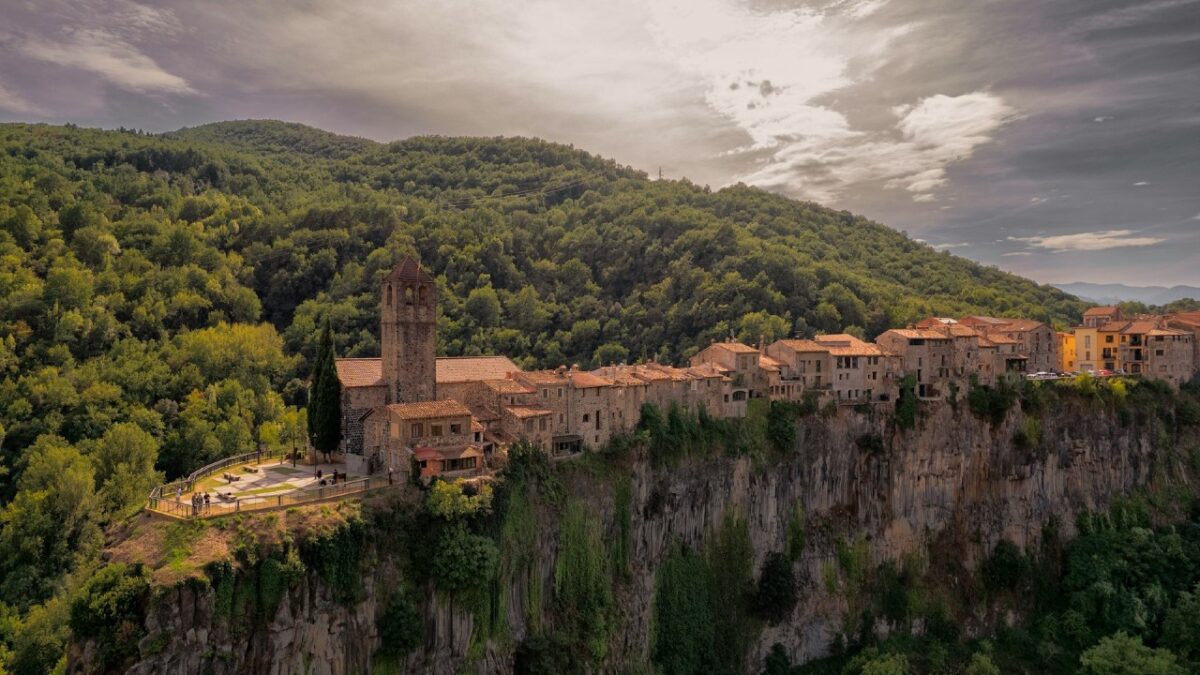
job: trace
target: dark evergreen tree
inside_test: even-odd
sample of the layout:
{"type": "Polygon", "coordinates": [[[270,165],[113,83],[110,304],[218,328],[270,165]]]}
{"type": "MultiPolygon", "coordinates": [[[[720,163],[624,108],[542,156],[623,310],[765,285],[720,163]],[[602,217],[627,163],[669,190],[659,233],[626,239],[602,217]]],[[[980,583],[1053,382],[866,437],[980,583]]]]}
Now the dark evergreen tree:
{"type": "Polygon", "coordinates": [[[308,416],[311,442],[315,450],[327,455],[337,450],[342,435],[341,424],[341,385],[337,376],[334,358],[334,350],[331,326],[327,319],[319,341],[309,398],[308,416]]]}

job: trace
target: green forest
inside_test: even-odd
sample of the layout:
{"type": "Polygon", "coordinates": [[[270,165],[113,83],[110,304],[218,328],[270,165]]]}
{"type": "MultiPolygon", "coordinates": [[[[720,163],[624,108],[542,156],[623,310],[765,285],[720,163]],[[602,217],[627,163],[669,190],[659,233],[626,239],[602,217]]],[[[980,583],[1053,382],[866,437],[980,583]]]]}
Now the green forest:
{"type": "Polygon", "coordinates": [[[530,139],[414,138],[385,145],[280,122],[230,122],[161,135],[24,124],[0,124],[0,662],[13,673],[43,673],[60,663],[70,596],[93,570],[105,529],[138,509],[151,486],[224,456],[303,441],[306,384],[320,326],[328,319],[339,356],[377,355],[377,279],[404,255],[416,255],[439,280],[439,352],[447,355],[505,353],[525,367],[657,359],[677,363],[714,337],[733,334],[746,341],[841,330],[865,336],[933,314],[983,313],[1034,317],[1063,325],[1077,319],[1085,303],[1054,289],[934,249],[864,218],[740,185],[714,190],[684,181],[653,181],[637,171],[572,148],[530,139]]]}

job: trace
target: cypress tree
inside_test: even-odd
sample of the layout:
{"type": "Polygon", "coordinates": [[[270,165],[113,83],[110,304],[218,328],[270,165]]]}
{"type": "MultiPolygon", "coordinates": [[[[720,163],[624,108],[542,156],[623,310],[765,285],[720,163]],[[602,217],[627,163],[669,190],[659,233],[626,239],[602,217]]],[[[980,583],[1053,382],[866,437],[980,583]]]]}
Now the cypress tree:
{"type": "Polygon", "coordinates": [[[342,435],[341,422],[341,386],[336,371],[334,360],[334,350],[331,326],[327,319],[318,344],[317,354],[310,391],[308,409],[310,438],[315,449],[327,455],[337,450],[342,435]]]}

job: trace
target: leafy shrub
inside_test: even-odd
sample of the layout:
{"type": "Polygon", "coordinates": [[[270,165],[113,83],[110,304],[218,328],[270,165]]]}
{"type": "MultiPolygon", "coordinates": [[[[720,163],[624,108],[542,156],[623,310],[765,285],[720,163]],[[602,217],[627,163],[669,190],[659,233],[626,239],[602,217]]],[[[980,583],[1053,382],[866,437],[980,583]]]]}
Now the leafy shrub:
{"type": "Polygon", "coordinates": [[[980,571],[984,585],[990,590],[995,591],[1014,590],[1023,581],[1029,570],[1029,562],[1016,545],[1007,539],[1002,539],[996,545],[990,554],[983,562],[980,567],[980,571]]]}
{"type": "Polygon", "coordinates": [[[400,592],[391,596],[377,621],[381,644],[377,653],[392,658],[402,657],[422,643],[422,620],[417,607],[408,592],[400,592]]]}
{"type": "Polygon", "coordinates": [[[489,538],[469,533],[464,525],[456,524],[443,528],[432,561],[432,574],[438,587],[448,592],[455,593],[481,589],[491,581],[498,564],[498,551],[494,542],[489,538]]]}
{"type": "Polygon", "coordinates": [[[714,621],[710,610],[707,568],[702,557],[683,547],[676,547],[663,562],[657,573],[654,610],[655,631],[652,658],[662,672],[677,675],[708,675],[717,661],[714,646],[714,621]]]}
{"type": "Polygon", "coordinates": [[[797,589],[791,561],[786,555],[773,551],[765,559],[761,569],[755,597],[755,607],[758,613],[770,623],[775,624],[782,622],[789,616],[797,601],[797,589]]]}
{"type": "Polygon", "coordinates": [[[895,421],[898,427],[902,429],[912,429],[916,426],[918,411],[918,402],[915,389],[917,384],[916,376],[908,373],[902,380],[899,387],[899,394],[896,402],[895,421]]]}
{"type": "Polygon", "coordinates": [[[86,582],[78,597],[71,603],[69,625],[76,638],[95,639],[100,658],[105,668],[117,666],[136,652],[138,639],[145,632],[141,622],[141,606],[149,590],[149,576],[140,565],[129,566],[115,562],[102,568],[86,582]]]}

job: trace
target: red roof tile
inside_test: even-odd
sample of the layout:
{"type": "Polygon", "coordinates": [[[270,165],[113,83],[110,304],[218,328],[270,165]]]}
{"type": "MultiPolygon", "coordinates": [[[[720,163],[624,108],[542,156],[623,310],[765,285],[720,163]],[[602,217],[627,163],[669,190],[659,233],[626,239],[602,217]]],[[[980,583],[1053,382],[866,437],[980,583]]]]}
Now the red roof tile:
{"type": "Polygon", "coordinates": [[[506,406],[504,409],[519,418],[528,418],[551,415],[552,411],[542,408],[527,406],[506,406]]]}
{"type": "Polygon", "coordinates": [[[383,386],[381,358],[336,358],[335,367],[339,380],[344,388],[351,388],[383,386]]]}
{"type": "Polygon", "coordinates": [[[506,379],[510,373],[520,372],[520,368],[507,357],[503,356],[466,356],[462,357],[438,357],[435,362],[436,374],[436,382],[441,383],[455,383],[506,379]]]}
{"type": "Polygon", "coordinates": [[[461,416],[470,416],[470,410],[460,402],[452,400],[441,400],[391,404],[386,407],[390,413],[402,419],[422,419],[461,416]]]}

